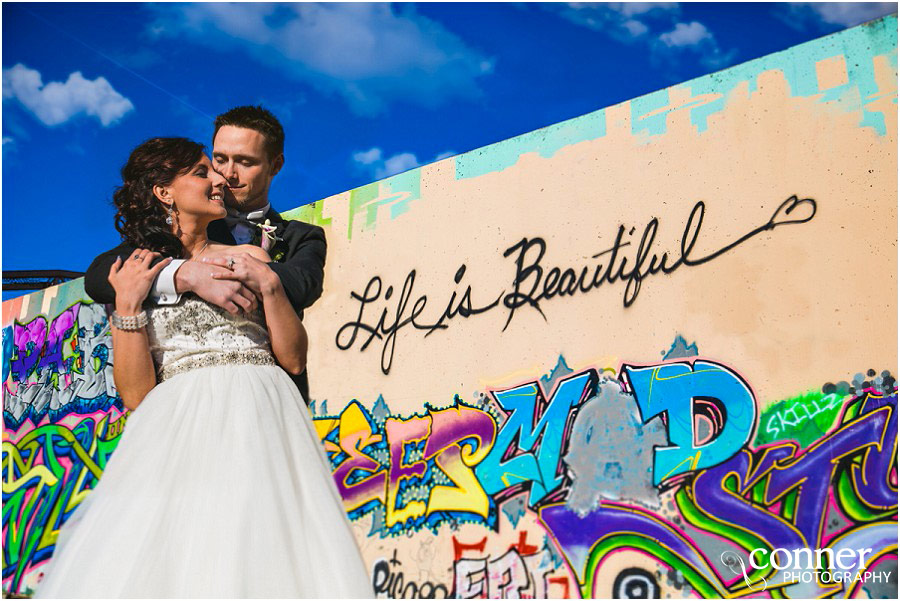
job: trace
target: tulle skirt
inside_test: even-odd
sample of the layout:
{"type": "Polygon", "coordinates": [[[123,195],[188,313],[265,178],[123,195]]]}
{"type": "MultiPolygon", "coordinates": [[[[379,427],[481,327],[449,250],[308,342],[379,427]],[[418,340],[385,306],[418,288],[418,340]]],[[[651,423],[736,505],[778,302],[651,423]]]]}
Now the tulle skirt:
{"type": "Polygon", "coordinates": [[[154,388],[128,419],[122,439],[97,485],[62,528],[54,553],[36,595],[40,598],[67,597],[194,597],[252,598],[257,597],[374,597],[370,581],[306,406],[293,383],[281,369],[273,366],[231,365],[202,368],[173,377],[154,388]]]}

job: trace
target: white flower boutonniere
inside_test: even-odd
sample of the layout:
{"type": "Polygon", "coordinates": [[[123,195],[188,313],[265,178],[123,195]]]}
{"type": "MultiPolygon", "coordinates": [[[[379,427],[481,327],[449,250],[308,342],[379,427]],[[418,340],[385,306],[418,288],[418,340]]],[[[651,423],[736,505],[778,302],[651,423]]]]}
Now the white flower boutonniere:
{"type": "Polygon", "coordinates": [[[271,224],[270,220],[266,219],[264,223],[255,224],[262,230],[261,240],[260,243],[262,248],[268,252],[274,244],[276,240],[282,240],[274,235],[274,233],[277,228],[271,224]]]}

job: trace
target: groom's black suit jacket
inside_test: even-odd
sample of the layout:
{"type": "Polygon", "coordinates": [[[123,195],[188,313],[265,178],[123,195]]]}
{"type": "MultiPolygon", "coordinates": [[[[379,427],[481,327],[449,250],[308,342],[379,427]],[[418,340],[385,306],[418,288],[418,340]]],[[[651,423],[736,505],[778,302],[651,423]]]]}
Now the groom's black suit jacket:
{"type": "MultiPolygon", "coordinates": [[[[277,242],[275,248],[283,251],[283,258],[269,265],[280,279],[290,302],[302,319],[304,309],[312,305],[322,294],[326,248],[323,228],[299,221],[285,220],[275,211],[270,209],[266,216],[276,228],[274,235],[284,241],[277,242]]],[[[85,291],[95,302],[109,304],[115,303],[115,292],[108,280],[109,271],[116,257],[129,258],[135,247],[126,242],[96,257],[85,274],[85,291]]],[[[209,224],[207,232],[212,241],[233,245],[237,244],[224,220],[218,220],[209,224]]],[[[298,376],[291,376],[307,403],[309,403],[309,392],[307,370],[298,376]]]]}

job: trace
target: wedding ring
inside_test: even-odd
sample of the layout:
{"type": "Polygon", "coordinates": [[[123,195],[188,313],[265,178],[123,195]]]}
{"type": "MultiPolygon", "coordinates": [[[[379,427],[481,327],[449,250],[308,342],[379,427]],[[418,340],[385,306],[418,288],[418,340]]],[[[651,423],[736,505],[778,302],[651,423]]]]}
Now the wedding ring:
{"type": "Polygon", "coordinates": [[[232,270],[235,263],[235,261],[233,257],[229,257],[228,264],[228,268],[232,270]]]}

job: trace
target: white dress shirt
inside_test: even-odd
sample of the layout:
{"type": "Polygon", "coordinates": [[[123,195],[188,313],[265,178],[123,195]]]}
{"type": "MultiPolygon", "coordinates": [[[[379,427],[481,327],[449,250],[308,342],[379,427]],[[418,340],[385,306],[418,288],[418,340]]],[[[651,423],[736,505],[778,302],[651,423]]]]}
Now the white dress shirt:
{"type": "MultiPolygon", "coordinates": [[[[150,292],[150,296],[160,305],[169,305],[178,303],[182,295],[177,293],[175,285],[175,275],[177,271],[185,261],[184,259],[173,259],[158,275],[150,292]]],[[[238,223],[231,227],[231,232],[237,244],[246,244],[250,242],[253,236],[253,228],[248,224],[238,223]]],[[[248,220],[261,222],[270,209],[268,202],[263,208],[247,213],[243,213],[229,209],[229,214],[242,217],[248,220]]]]}

